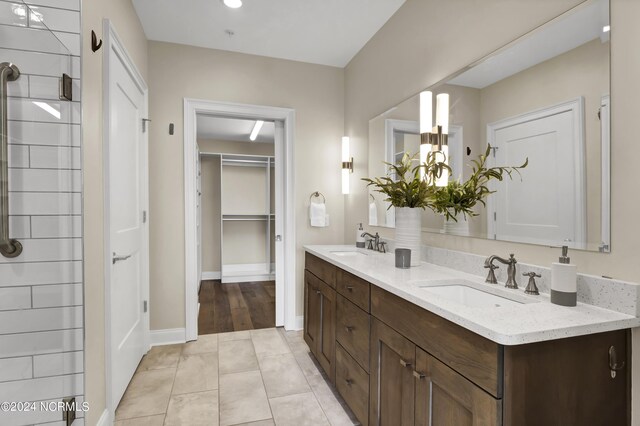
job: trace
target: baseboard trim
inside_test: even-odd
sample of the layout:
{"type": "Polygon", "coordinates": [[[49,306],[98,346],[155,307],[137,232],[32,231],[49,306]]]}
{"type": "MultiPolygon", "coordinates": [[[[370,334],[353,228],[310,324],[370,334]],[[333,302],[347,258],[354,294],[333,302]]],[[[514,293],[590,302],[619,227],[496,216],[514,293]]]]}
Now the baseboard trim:
{"type": "Polygon", "coordinates": [[[233,276],[222,278],[221,281],[222,284],[233,283],[256,282],[269,281],[275,280],[275,274],[263,274],[261,275],[253,275],[233,276]]]}
{"type": "Polygon", "coordinates": [[[107,409],[105,409],[102,413],[96,424],[96,426],[111,426],[112,424],[109,413],[107,409]]]}
{"type": "Polygon", "coordinates": [[[202,272],[201,279],[202,280],[216,280],[221,278],[221,272],[219,271],[205,271],[207,272],[202,272]]]}
{"type": "Polygon", "coordinates": [[[304,316],[297,316],[295,320],[295,331],[300,330],[302,330],[304,325],[304,316]]]}
{"type": "Polygon", "coordinates": [[[152,330],[150,332],[151,342],[151,346],[157,346],[173,344],[180,344],[186,342],[186,332],[185,328],[174,328],[176,329],[152,330]]]}

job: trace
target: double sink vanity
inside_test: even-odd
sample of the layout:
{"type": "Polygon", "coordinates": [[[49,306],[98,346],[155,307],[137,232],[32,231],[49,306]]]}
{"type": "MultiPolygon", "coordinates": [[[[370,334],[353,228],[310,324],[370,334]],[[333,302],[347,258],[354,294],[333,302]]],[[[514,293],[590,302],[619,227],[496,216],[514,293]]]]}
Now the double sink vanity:
{"type": "Polygon", "coordinates": [[[304,338],[318,362],[362,425],[630,425],[630,328],[640,326],[640,318],[583,303],[571,308],[551,304],[547,295],[526,295],[523,288],[506,289],[503,284],[486,284],[484,278],[428,263],[408,269],[394,268],[394,255],[344,246],[306,246],[304,297],[304,338]]]}

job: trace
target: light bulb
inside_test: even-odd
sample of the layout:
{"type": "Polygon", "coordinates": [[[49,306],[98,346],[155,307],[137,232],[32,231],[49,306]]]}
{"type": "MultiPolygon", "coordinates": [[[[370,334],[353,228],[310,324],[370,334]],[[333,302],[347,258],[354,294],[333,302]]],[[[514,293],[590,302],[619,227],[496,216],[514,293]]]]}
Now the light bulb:
{"type": "Polygon", "coordinates": [[[242,4],[242,0],[223,0],[224,3],[227,7],[235,9],[241,7],[243,3],[242,4]]]}
{"type": "Polygon", "coordinates": [[[442,127],[442,134],[448,134],[449,124],[449,94],[443,93],[437,95],[436,100],[437,107],[436,110],[436,125],[442,127]]]}
{"type": "Polygon", "coordinates": [[[432,121],[433,107],[433,96],[432,92],[428,91],[424,91],[420,93],[420,134],[428,133],[432,132],[433,125],[432,121]]]}

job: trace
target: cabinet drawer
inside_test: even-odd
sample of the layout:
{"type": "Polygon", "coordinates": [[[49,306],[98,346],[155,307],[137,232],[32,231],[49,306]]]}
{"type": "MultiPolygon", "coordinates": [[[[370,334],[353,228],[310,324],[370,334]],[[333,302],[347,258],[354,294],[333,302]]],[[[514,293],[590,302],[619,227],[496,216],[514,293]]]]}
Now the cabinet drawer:
{"type": "Polygon", "coordinates": [[[368,425],[369,399],[369,376],[347,352],[339,343],[336,348],[336,388],[353,412],[360,423],[363,425],[368,425]]]}
{"type": "Polygon", "coordinates": [[[309,253],[305,253],[305,268],[323,281],[329,285],[334,288],[336,287],[336,277],[337,267],[309,253]]]}
{"type": "Polygon", "coordinates": [[[358,363],[365,371],[369,372],[369,351],[370,329],[370,316],[344,297],[338,294],[337,304],[336,339],[344,348],[358,363]]]}
{"type": "Polygon", "coordinates": [[[363,310],[370,313],[370,283],[349,273],[339,269],[337,273],[337,291],[356,305],[363,310]]]}
{"type": "Polygon", "coordinates": [[[503,351],[499,345],[466,329],[384,290],[373,285],[371,292],[371,311],[373,315],[457,372],[485,390],[495,398],[502,398],[503,351]]]}

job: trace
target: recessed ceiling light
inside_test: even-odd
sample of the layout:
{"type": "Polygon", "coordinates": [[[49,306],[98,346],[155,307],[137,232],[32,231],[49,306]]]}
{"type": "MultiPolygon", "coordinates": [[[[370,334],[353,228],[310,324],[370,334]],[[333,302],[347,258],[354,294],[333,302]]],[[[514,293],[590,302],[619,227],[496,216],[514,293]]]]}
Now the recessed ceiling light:
{"type": "Polygon", "coordinates": [[[611,29],[610,25],[607,25],[603,27],[602,31],[605,32],[605,33],[610,31],[611,29]]]}
{"type": "Polygon", "coordinates": [[[256,140],[259,133],[264,123],[265,122],[261,120],[257,120],[255,124],[252,133],[251,131],[250,139],[252,142],[256,140]]]}
{"type": "Polygon", "coordinates": [[[242,0],[223,0],[223,2],[227,7],[232,8],[240,8],[242,5],[242,0]]]}

